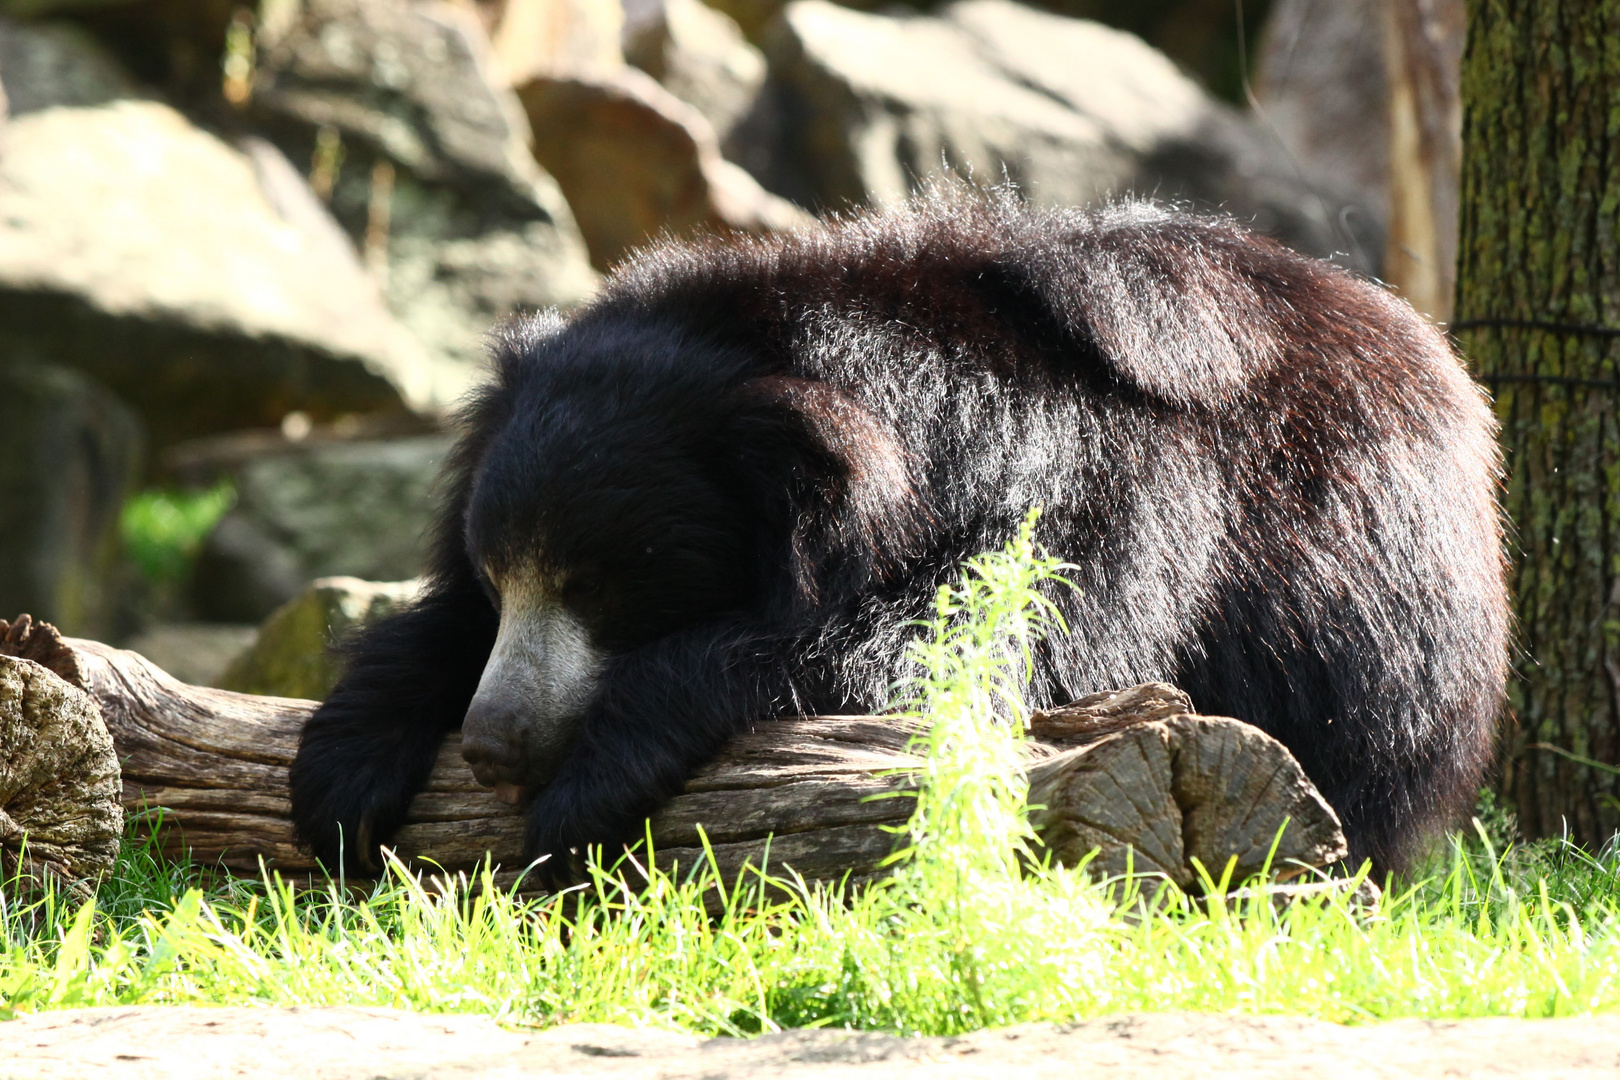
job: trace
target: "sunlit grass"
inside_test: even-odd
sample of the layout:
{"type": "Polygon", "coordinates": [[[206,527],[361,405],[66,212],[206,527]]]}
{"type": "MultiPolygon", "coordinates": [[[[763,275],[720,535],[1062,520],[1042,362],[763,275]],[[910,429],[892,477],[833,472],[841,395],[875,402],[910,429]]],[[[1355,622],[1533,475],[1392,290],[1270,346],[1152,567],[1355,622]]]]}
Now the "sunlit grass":
{"type": "Polygon", "coordinates": [[[816,1024],[937,1034],[1032,1020],[1065,1020],[1109,1013],[1179,1009],[1302,1014],[1343,1022],[1397,1017],[1552,1016],[1620,1008],[1620,956],[1612,884],[1620,864],[1614,851],[1589,867],[1588,882],[1607,881],[1608,897],[1583,909],[1540,882],[1514,886],[1481,854],[1459,845],[1440,875],[1394,896],[1373,916],[1334,900],[1298,903],[1279,913],[1264,899],[1212,906],[1167,890],[1148,911],[1120,910],[1108,894],[1068,872],[1008,881],[982,896],[972,919],[949,918],[952,908],[903,907],[898,890],[870,889],[851,898],[832,890],[802,889],[766,897],[747,882],[717,918],[704,914],[703,893],[719,887],[710,875],[679,881],[659,875],[639,890],[600,870],[588,891],[542,900],[519,901],[493,888],[429,891],[400,870],[364,898],[340,898],[334,889],[300,893],[281,883],[216,882],[164,895],[160,876],[139,914],[113,916],[97,907],[7,913],[7,944],[0,958],[0,996],[13,1009],[144,1003],[368,1004],[447,1012],[478,1012],[537,1022],[599,1021],[737,1034],[816,1024]]]}
{"type": "Polygon", "coordinates": [[[1175,1009],[1301,1014],[1347,1022],[1397,1017],[1544,1016],[1620,1009],[1620,846],[1592,856],[1564,843],[1505,846],[1512,822],[1488,808],[1486,828],[1457,837],[1423,876],[1393,888],[1373,913],[1333,896],[1278,908],[1259,891],[1240,901],[1204,900],[1164,887],[1152,899],[1090,882],[1080,872],[1031,866],[1015,759],[1023,706],[1017,695],[1032,638],[1042,630],[1039,592],[1061,569],[1031,548],[1029,536],[969,566],[916,646],[920,681],[904,691],[930,726],[920,795],[890,880],[853,893],[758,876],[722,883],[711,869],[634,886],[598,867],[587,889],[523,901],[481,882],[451,881],[430,889],[397,866],[366,895],[233,878],[156,857],[150,845],[132,838],[94,904],[75,909],[45,896],[0,917],[0,994],[12,1010],[137,1003],[359,1004],[487,1014],[530,1022],[602,1021],[738,1035],[808,1024],[939,1034],[1020,1022],[1175,1009]]]}

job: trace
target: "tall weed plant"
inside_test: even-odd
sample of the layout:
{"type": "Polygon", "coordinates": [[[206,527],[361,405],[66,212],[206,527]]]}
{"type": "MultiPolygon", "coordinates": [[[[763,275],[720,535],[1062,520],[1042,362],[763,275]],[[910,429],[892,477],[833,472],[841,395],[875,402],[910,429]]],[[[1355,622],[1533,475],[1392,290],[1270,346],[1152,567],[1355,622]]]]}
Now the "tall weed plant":
{"type": "Polygon", "coordinates": [[[1062,622],[1056,608],[1040,591],[1043,584],[1062,581],[1063,564],[1036,551],[1031,537],[1037,516],[1033,511],[1004,551],[969,559],[959,583],[939,588],[934,614],[908,652],[916,674],[901,683],[906,715],[921,724],[923,733],[911,741],[919,756],[917,805],[906,832],[909,843],[895,854],[903,882],[912,889],[931,893],[963,886],[974,888],[1016,878],[1034,837],[1026,819],[1023,745],[1028,713],[1023,691],[1032,673],[1034,642],[1062,622]]]}
{"type": "Polygon", "coordinates": [[[1066,1021],[1117,1012],[1179,1009],[1293,1013],[1351,1022],[1394,1017],[1543,1016],[1620,1009],[1620,849],[1587,854],[1569,845],[1503,846],[1504,827],[1463,834],[1417,881],[1393,883],[1381,908],[1369,911],[1335,896],[1284,905],[1257,887],[1237,901],[1095,884],[1083,872],[1033,861],[1019,765],[1027,682],[1038,637],[1059,627],[1043,591],[1058,586],[1062,569],[1031,543],[1032,520],[1005,550],[972,560],[940,598],[912,653],[916,675],[900,692],[921,727],[916,804],[885,879],[864,885],[812,885],[769,867],[723,881],[711,861],[676,875],[652,870],[643,878],[594,862],[586,887],[529,900],[498,889],[489,873],[426,880],[397,864],[364,896],[336,884],[304,889],[271,875],[249,881],[161,858],[151,842],[130,837],[116,872],[92,902],[77,907],[54,895],[11,901],[0,915],[0,1011],[143,1003],[369,1004],[442,1012],[479,1012],[526,1023],[601,1021],[741,1035],[807,1024],[937,1034],[1036,1020],[1066,1021]]]}
{"type": "MultiPolygon", "coordinates": [[[[916,1016],[871,1017],[879,1025],[947,1032],[1013,1022],[1039,1005],[1025,997],[1031,973],[1046,965],[1087,966],[1071,946],[1085,947],[1087,929],[1107,922],[1111,906],[1079,879],[1037,864],[1033,851],[1035,837],[1027,817],[1024,742],[1029,713],[1024,691],[1033,672],[1035,644],[1048,632],[1063,629],[1061,616],[1042,588],[1065,585],[1062,563],[1038,550],[1031,539],[1038,514],[1033,510],[1006,549],[969,559],[957,583],[939,588],[934,614],[908,652],[915,674],[900,685],[905,712],[922,728],[911,744],[923,762],[916,772],[916,805],[893,859],[895,875],[872,890],[865,903],[877,922],[893,927],[891,942],[905,945],[891,965],[895,980],[920,986],[925,976],[935,987],[926,1021],[916,1016]],[[1052,938],[1053,918],[1060,920],[1065,932],[1052,938]],[[919,955],[931,957],[926,967],[912,968],[919,955]]],[[[875,1001],[893,997],[893,987],[874,992],[875,1001]]]]}

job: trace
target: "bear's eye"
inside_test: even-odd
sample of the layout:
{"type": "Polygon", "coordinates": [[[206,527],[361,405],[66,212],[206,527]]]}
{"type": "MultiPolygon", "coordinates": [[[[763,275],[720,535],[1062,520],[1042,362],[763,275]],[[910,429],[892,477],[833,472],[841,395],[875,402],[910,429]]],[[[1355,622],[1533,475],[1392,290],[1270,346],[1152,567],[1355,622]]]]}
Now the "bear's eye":
{"type": "Polygon", "coordinates": [[[564,583],[562,590],[565,598],[576,600],[589,600],[599,597],[604,590],[604,581],[601,575],[595,572],[579,572],[569,576],[564,583]]]}

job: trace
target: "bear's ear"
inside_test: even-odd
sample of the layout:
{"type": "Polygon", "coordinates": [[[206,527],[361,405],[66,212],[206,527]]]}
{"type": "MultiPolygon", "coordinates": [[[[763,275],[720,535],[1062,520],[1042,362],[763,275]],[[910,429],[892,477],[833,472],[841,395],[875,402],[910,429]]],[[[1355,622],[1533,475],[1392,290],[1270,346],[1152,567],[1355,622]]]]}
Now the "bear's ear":
{"type": "Polygon", "coordinates": [[[1059,245],[1045,244],[999,266],[989,277],[1016,300],[1036,301],[1035,319],[1055,324],[1073,341],[1094,349],[1116,378],[1171,404],[1219,408],[1246,397],[1252,384],[1268,375],[1281,360],[1282,321],[1319,276],[1275,243],[1248,236],[1231,224],[1163,215],[1160,211],[1129,204],[1105,213],[1104,227],[1086,231],[1059,245]]]}
{"type": "Polygon", "coordinates": [[[738,390],[727,437],[731,459],[743,469],[745,488],[751,490],[765,516],[789,534],[794,575],[800,591],[813,598],[823,590],[830,573],[883,577],[913,545],[921,519],[916,462],[885,423],[848,393],[821,381],[783,376],[748,379],[738,390]]]}

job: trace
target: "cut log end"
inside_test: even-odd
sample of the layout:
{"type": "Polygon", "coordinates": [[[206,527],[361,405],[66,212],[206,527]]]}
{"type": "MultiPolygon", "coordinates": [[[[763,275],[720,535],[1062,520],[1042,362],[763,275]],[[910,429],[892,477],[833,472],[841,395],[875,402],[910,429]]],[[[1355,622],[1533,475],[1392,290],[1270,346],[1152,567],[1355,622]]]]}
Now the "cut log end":
{"type": "Polygon", "coordinates": [[[25,895],[53,881],[84,897],[114,864],[123,823],[118,758],[96,702],[91,697],[36,661],[0,654],[0,870],[7,895],[25,895]]]}
{"type": "Polygon", "coordinates": [[[1180,714],[1127,726],[1035,765],[1031,773],[1031,821],[1045,848],[1057,862],[1072,865],[1090,856],[1093,870],[1107,875],[1154,874],[1190,890],[1201,886],[1200,866],[1217,883],[1229,870],[1232,883],[1266,872],[1283,879],[1342,860],[1349,854],[1338,818],[1283,745],[1251,725],[1229,718],[1180,714]]]}

